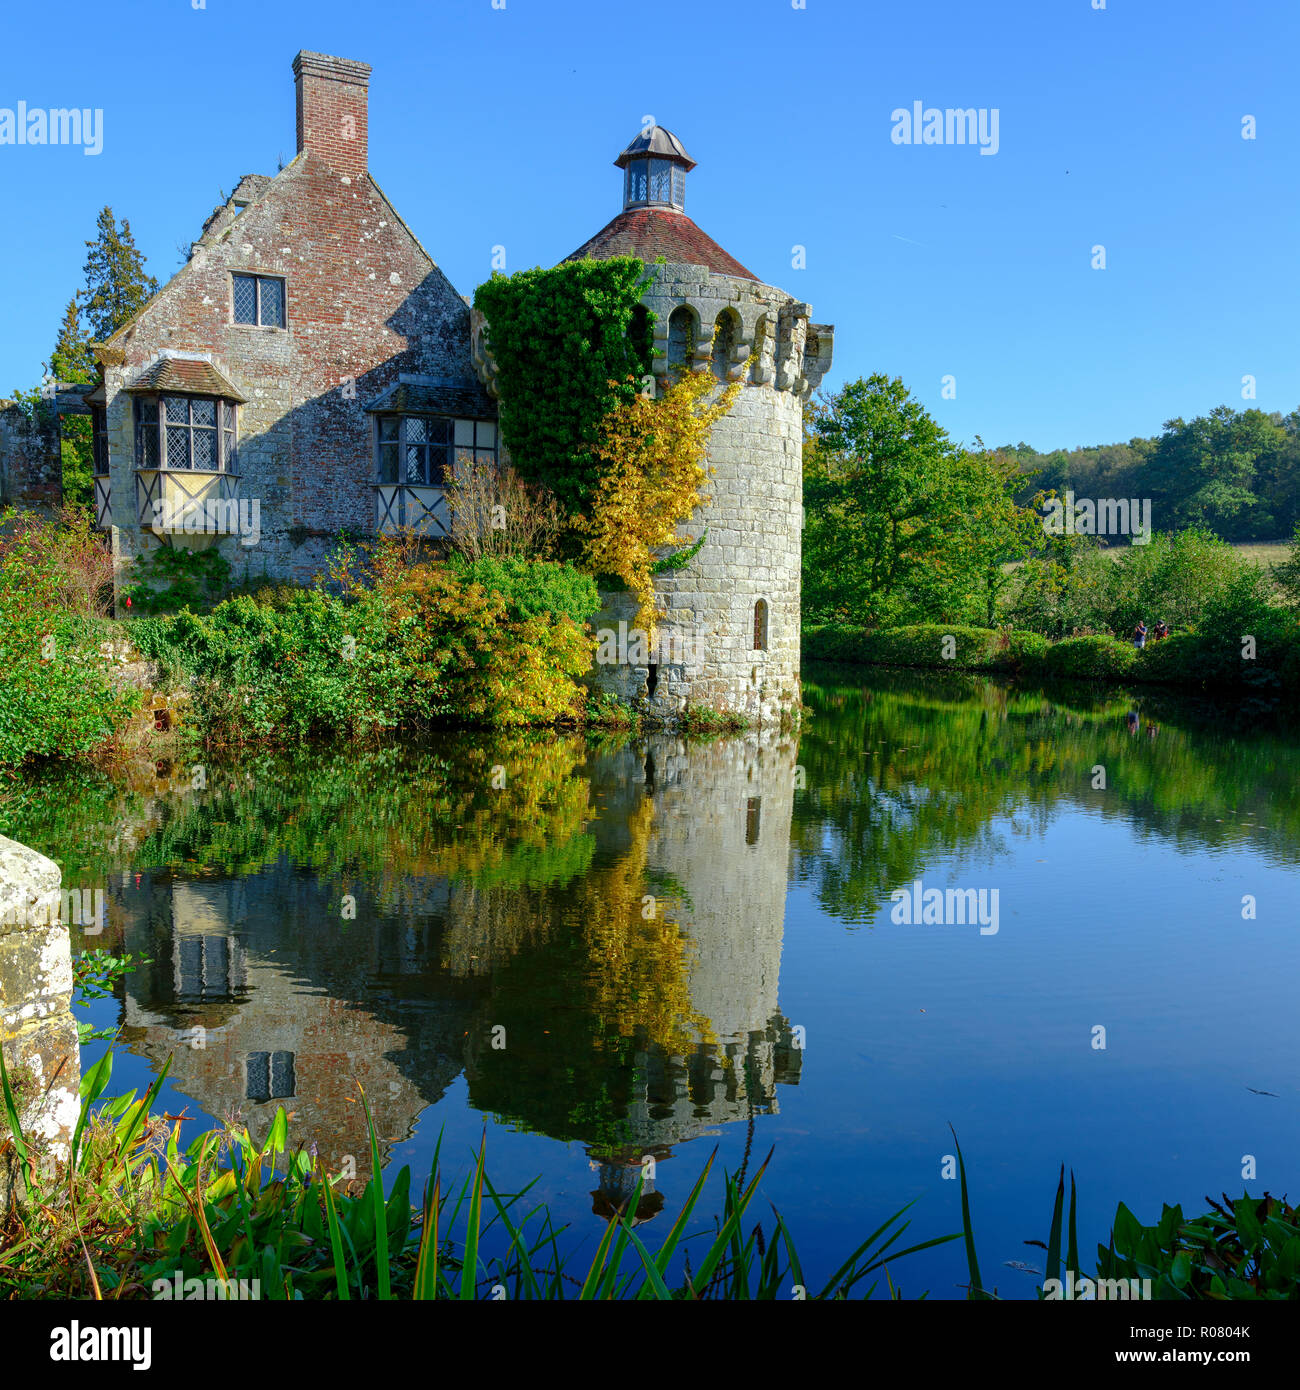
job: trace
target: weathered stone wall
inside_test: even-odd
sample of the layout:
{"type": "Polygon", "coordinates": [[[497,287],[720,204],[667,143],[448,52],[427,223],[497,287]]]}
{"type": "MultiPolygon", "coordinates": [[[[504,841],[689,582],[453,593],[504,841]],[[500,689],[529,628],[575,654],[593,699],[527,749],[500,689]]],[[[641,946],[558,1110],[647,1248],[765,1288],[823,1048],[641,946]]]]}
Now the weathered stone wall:
{"type": "Polygon", "coordinates": [[[368,404],[403,374],[476,385],[469,357],[468,306],[407,228],[366,170],[364,65],[314,57],[298,89],[299,155],[273,179],[249,175],[210,220],[188,261],[153,301],[104,351],[116,555],[120,582],[124,564],[160,542],[137,523],[132,398],[122,390],[165,351],[205,356],[247,399],[239,409],[239,496],[260,503],[261,539],[253,548],[224,537],[219,543],[237,579],[264,575],[306,582],[320,571],[340,529],[375,532],[375,458],[368,404]],[[287,328],[233,323],[232,272],[257,272],[285,279],[287,328]],[[339,138],[343,116],[353,117],[355,138],[339,138]]]}
{"type": "Polygon", "coordinates": [[[62,473],[58,421],[52,410],[44,411],[32,418],[15,403],[0,400],[0,505],[54,508],[61,501],[62,473]]]}
{"type": "MultiPolygon", "coordinates": [[[[663,573],[655,578],[656,602],[665,619],[650,658],[596,666],[593,683],[669,721],[693,704],[735,712],[757,722],[771,721],[799,701],[802,511],[802,405],[830,365],[832,329],[809,323],[809,306],[770,286],[688,265],[656,265],[644,302],[656,315],[656,370],[665,383],[673,358],[669,319],[682,306],[692,318],[691,368],[747,383],[732,408],[713,428],[708,451],[709,500],[680,530],[697,540],[707,527],[705,543],[685,568],[663,573]],[[710,343],[720,318],[730,321],[727,361],[712,362],[710,343]],[[766,605],[766,646],[755,647],[755,610],[760,601],[766,605]]],[[[616,631],[621,620],[631,626],[636,606],[628,595],[608,594],[596,626],[616,631]]]]}
{"type": "MultiPolygon", "coordinates": [[[[77,1029],[70,1009],[73,984],[69,931],[60,918],[60,870],[51,860],[16,842],[0,836],[0,1042],[11,1081],[15,1085],[25,1135],[57,1153],[69,1140],[79,1112],[80,1061],[77,1029]]],[[[7,1205],[15,1174],[13,1153],[0,1161],[0,1211],[7,1205]]]]}

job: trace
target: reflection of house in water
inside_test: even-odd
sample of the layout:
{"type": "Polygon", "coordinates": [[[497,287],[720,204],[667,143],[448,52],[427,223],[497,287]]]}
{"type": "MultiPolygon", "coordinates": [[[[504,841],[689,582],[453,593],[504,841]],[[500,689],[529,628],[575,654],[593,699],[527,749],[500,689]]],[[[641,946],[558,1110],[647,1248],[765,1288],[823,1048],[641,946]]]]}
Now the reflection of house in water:
{"type": "MultiPolygon", "coordinates": [[[[666,738],[591,756],[579,770],[588,792],[567,842],[547,846],[559,871],[516,879],[372,864],[343,882],[281,860],[248,875],[183,881],[165,873],[131,875],[120,891],[127,947],[154,961],[128,979],[124,1040],[159,1066],[172,1054],[172,1084],[216,1119],[239,1113],[260,1140],[281,1103],[293,1116],[292,1136],[316,1144],[332,1170],[350,1153],[362,1178],[368,1169],[365,1124],[354,1081],[364,1086],[386,1153],[464,1069],[472,1104],[514,1125],[585,1145],[602,1172],[595,1205],[626,1200],[645,1156],[667,1158],[674,1146],[716,1128],[777,1110],[776,1084],[798,1082],[800,1055],[777,1005],[794,769],[790,741],[756,736],[694,747],[666,738]],[[356,899],[355,919],[340,915],[345,891],[356,899]],[[647,896],[657,904],[650,922],[641,910],[647,896]],[[493,1047],[493,1028],[504,1029],[505,1047],[493,1047]]],[[[311,797],[310,782],[279,787],[281,800],[311,797]]]]}
{"type": "Polygon", "coordinates": [[[172,1054],[172,1084],[218,1120],[238,1113],[260,1141],[281,1105],[293,1115],[292,1135],[313,1143],[333,1171],[351,1154],[359,1177],[369,1172],[368,1137],[356,1081],[364,1087],[384,1150],[410,1134],[419,1114],[460,1071],[459,1046],[465,1025],[462,1009],[422,1008],[419,1019],[389,1017],[365,1005],[395,975],[409,975],[418,962],[414,933],[358,904],[358,923],[340,922],[337,892],[281,864],[243,879],[183,883],[155,876],[126,900],[140,904],[127,934],[127,946],[154,956],[154,964],[131,977],[123,1039],[159,1064],[172,1054]]]}

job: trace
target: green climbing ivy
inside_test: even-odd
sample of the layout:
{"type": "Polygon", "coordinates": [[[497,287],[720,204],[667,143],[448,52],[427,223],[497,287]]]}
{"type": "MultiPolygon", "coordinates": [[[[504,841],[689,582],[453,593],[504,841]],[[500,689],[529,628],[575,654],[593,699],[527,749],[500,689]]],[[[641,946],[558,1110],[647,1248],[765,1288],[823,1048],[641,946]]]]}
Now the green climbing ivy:
{"type": "Polygon", "coordinates": [[[649,568],[652,575],[684,569],[699,552],[708,535],[707,526],[698,539],[691,545],[668,555],[654,562],[649,568]]]}
{"type": "Polygon", "coordinates": [[[124,591],[132,613],[138,615],[176,612],[187,607],[197,611],[206,611],[218,600],[230,579],[230,564],[216,548],[194,551],[179,547],[163,546],[152,551],[149,555],[137,557],[132,567],[131,578],[136,581],[124,591]]]}
{"type": "Polygon", "coordinates": [[[601,423],[613,408],[632,399],[651,367],[654,316],[641,305],[645,266],[638,257],[618,257],[606,260],[582,260],[494,277],[477,288],[473,305],[485,315],[500,386],[500,429],[515,468],[523,477],[546,485],[569,516],[583,512],[605,469],[592,453],[601,423]]]}

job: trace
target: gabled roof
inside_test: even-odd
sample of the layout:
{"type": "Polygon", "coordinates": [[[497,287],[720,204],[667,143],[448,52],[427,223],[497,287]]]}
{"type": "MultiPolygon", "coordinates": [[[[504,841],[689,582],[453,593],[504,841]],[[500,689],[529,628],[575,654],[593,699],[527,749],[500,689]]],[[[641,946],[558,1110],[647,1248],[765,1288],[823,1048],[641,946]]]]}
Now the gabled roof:
{"type": "Polygon", "coordinates": [[[704,265],[711,271],[757,281],[758,277],[729,254],[682,212],[665,208],[633,208],[622,212],[565,260],[606,259],[617,256],[635,256],[650,264],[661,256],[668,262],[704,265]]]}
{"type": "Polygon", "coordinates": [[[222,398],[242,403],[247,399],[208,361],[166,356],[146,367],[136,379],[124,388],[129,393],[166,392],[222,398]]]}

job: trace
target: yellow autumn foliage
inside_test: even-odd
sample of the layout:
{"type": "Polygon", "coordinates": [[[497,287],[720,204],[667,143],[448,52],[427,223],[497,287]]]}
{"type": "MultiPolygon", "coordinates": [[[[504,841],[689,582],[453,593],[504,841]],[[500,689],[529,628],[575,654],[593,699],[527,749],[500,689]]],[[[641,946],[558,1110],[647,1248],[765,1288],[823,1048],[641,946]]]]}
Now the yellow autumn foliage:
{"type": "Polygon", "coordinates": [[[744,383],[736,380],[715,393],[718,384],[711,372],[685,372],[656,399],[640,395],[612,410],[605,418],[594,454],[606,467],[595,495],[590,515],[576,519],[572,525],[584,536],[584,564],[591,573],[618,576],[639,602],[637,624],[652,636],[657,625],[651,572],[655,549],[681,540],[675,530],[703,501],[708,474],[704,463],[711,426],[731,408],[744,383]]]}

